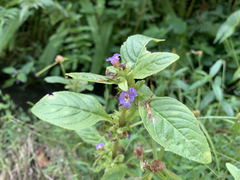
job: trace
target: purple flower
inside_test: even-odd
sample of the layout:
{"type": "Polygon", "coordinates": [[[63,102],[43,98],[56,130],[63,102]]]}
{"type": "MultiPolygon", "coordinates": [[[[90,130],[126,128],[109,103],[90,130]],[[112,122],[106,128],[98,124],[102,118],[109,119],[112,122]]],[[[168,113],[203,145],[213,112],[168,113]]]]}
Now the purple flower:
{"type": "Polygon", "coordinates": [[[128,91],[123,91],[120,95],[119,100],[120,98],[120,104],[121,104],[125,107],[131,108],[131,103],[129,102],[133,102],[135,97],[137,96],[137,91],[133,88],[129,88],[128,91]]]}
{"type": "Polygon", "coordinates": [[[19,71],[15,69],[14,72],[14,74],[17,74],[18,72],[19,71]]]}
{"type": "Polygon", "coordinates": [[[104,145],[104,143],[98,143],[95,148],[98,149],[102,149],[102,148],[104,145]]]}
{"type": "Polygon", "coordinates": [[[127,137],[129,140],[131,137],[129,133],[127,137]]]}
{"type": "Polygon", "coordinates": [[[120,64],[119,60],[119,56],[122,56],[118,53],[115,54],[111,57],[106,60],[107,61],[111,61],[111,62],[116,69],[119,64],[120,64]]]}

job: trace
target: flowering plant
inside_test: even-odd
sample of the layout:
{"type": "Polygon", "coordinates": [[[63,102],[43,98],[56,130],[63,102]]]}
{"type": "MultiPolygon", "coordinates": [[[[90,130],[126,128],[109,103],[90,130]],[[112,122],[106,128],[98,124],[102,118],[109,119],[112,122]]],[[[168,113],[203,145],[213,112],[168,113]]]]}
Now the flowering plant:
{"type": "Polygon", "coordinates": [[[144,149],[138,146],[134,153],[140,160],[141,168],[145,173],[141,178],[151,178],[152,173],[156,174],[159,178],[166,179],[165,175],[175,179],[179,179],[179,177],[169,170],[162,160],[164,151],[169,151],[199,163],[207,164],[212,161],[210,150],[206,139],[199,127],[198,121],[192,112],[184,105],[175,99],[168,97],[156,97],[142,79],[159,72],[177,60],[179,56],[173,53],[161,52],[152,53],[146,50],[146,45],[151,41],[160,42],[162,40],[140,35],[135,35],[128,38],[126,42],[121,47],[120,52],[107,59],[113,65],[106,68],[106,76],[89,73],[67,73],[66,75],[79,80],[87,81],[106,84],[113,84],[117,85],[119,104],[119,109],[110,114],[107,113],[99,102],[92,96],[67,91],[55,92],[42,98],[39,102],[34,105],[32,112],[41,119],[58,126],[72,130],[76,130],[79,135],[84,138],[84,132],[93,131],[98,140],[87,141],[95,146],[97,158],[93,165],[93,171],[98,172],[105,168],[105,173],[102,179],[123,179],[126,174],[131,174],[126,166],[124,154],[119,151],[118,148],[121,139],[130,138],[130,133],[133,127],[142,124],[148,132],[152,139],[153,145],[153,160],[151,164],[144,154],[144,149]],[[105,121],[105,130],[109,137],[102,137],[93,126],[93,125],[100,121],[105,121]],[[134,124],[130,123],[140,116],[141,121],[134,124]],[[157,153],[156,142],[161,146],[158,156],[157,153]]]}

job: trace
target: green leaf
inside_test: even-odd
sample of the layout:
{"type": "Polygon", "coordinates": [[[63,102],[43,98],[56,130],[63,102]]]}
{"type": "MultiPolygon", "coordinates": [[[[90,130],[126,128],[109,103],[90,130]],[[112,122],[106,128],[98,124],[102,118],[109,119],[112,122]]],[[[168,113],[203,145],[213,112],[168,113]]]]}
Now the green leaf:
{"type": "Polygon", "coordinates": [[[121,56],[121,60],[124,62],[132,62],[133,64],[137,62],[138,60],[138,59],[142,53],[142,52],[146,51],[146,47],[145,46],[152,40],[156,42],[165,41],[162,39],[157,39],[141,35],[135,35],[128,37],[128,39],[123,44],[121,47],[120,52],[121,56]]]}
{"type": "Polygon", "coordinates": [[[37,117],[43,120],[60,127],[72,130],[78,130],[86,128],[92,126],[98,122],[102,120],[111,121],[111,119],[105,111],[101,105],[94,97],[87,95],[80,94],[72,92],[63,91],[61,92],[56,92],[51,95],[47,95],[38,102],[33,106],[32,111],[37,117]]]}
{"type": "Polygon", "coordinates": [[[201,102],[200,106],[200,110],[202,110],[211,103],[214,99],[214,93],[215,92],[212,91],[208,92],[201,102]]]}
{"type": "Polygon", "coordinates": [[[212,78],[213,77],[217,74],[220,69],[222,65],[222,60],[221,59],[215,62],[215,63],[211,68],[209,74],[212,78]]]}
{"type": "Polygon", "coordinates": [[[150,53],[150,52],[145,50],[145,52],[141,52],[143,53],[140,55],[138,60],[133,69],[133,77],[136,79],[142,79],[148,76],[155,74],[164,69],[174,62],[179,59],[179,56],[175,54],[171,53],[159,52],[154,53],[150,53]]]}
{"type": "Polygon", "coordinates": [[[124,179],[125,174],[127,170],[127,167],[121,164],[121,165],[116,166],[112,168],[108,168],[103,176],[101,180],[120,180],[124,179]]]}
{"type": "Polygon", "coordinates": [[[27,78],[26,74],[22,73],[20,73],[17,75],[17,79],[23,83],[27,82],[27,78]]]}
{"type": "Polygon", "coordinates": [[[166,97],[153,97],[149,105],[153,116],[153,121],[150,121],[149,116],[147,109],[143,106],[139,106],[139,112],[145,126],[145,127],[153,139],[162,146],[172,152],[189,159],[197,162],[206,164],[211,163],[212,160],[210,151],[209,146],[205,137],[199,127],[199,123],[191,111],[184,105],[180,102],[172,98],[166,97]]]}
{"type": "Polygon", "coordinates": [[[98,131],[97,131],[95,127],[90,127],[83,129],[79,131],[76,131],[76,132],[83,140],[84,141],[87,143],[94,145],[96,145],[101,142],[105,143],[106,142],[104,136],[101,136],[98,131]]]}
{"type": "Polygon", "coordinates": [[[16,68],[10,67],[6,67],[2,69],[3,72],[7,74],[11,74],[10,75],[14,73],[15,69],[16,68]]]}
{"type": "Polygon", "coordinates": [[[200,80],[197,81],[192,84],[189,88],[189,90],[192,90],[198,88],[198,87],[203,85],[209,81],[207,80],[211,79],[207,76],[206,76],[200,80]]]}
{"type": "Polygon", "coordinates": [[[230,15],[227,19],[220,27],[218,31],[215,39],[214,42],[215,44],[218,40],[220,44],[221,43],[233,34],[237,25],[239,24],[240,20],[240,10],[239,10],[235,12],[230,15]]]}
{"type": "Polygon", "coordinates": [[[34,64],[34,61],[33,61],[26,63],[23,67],[22,65],[21,71],[25,73],[23,74],[29,74],[34,64]]]}
{"type": "Polygon", "coordinates": [[[14,84],[15,80],[16,79],[7,79],[4,83],[2,87],[4,89],[10,87],[14,84]]]}
{"type": "Polygon", "coordinates": [[[139,90],[138,91],[138,96],[135,98],[137,99],[141,102],[144,100],[148,100],[151,96],[155,96],[154,95],[150,89],[149,87],[144,84],[143,84],[139,90]]]}
{"type": "Polygon", "coordinates": [[[229,171],[234,178],[235,180],[239,180],[240,178],[240,169],[239,169],[235,166],[229,163],[226,163],[226,166],[229,171]]]}
{"type": "Polygon", "coordinates": [[[118,84],[119,88],[124,91],[127,91],[128,90],[128,86],[126,78],[124,81],[118,84]]]}
{"type": "Polygon", "coordinates": [[[62,77],[58,76],[48,76],[50,77],[45,77],[44,80],[49,83],[55,83],[68,84],[70,80],[68,79],[66,79],[62,77]]]}
{"type": "Polygon", "coordinates": [[[226,113],[228,116],[234,116],[234,112],[232,107],[227,101],[223,100],[221,104],[221,105],[223,109],[226,113]]]}
{"type": "Polygon", "coordinates": [[[240,79],[240,67],[238,67],[238,68],[235,72],[231,80],[228,84],[229,84],[239,79],[240,79]]]}
{"type": "Polygon", "coordinates": [[[162,41],[164,41],[160,39],[156,39],[149,37],[141,35],[133,35],[128,38],[126,42],[122,45],[120,50],[122,62],[130,62],[134,64],[133,68],[133,72],[132,74],[135,79],[141,79],[156,73],[162,70],[171,64],[178,59],[179,59],[179,56],[175,54],[171,53],[159,52],[152,53],[148,51],[147,52],[146,45],[152,40],[156,42],[162,41]]]}
{"type": "Polygon", "coordinates": [[[223,98],[223,94],[221,89],[219,85],[214,82],[212,84],[212,88],[215,95],[218,101],[221,102],[223,98]]]}
{"type": "Polygon", "coordinates": [[[109,77],[95,74],[89,73],[66,73],[66,75],[72,77],[72,78],[85,81],[94,82],[106,84],[118,84],[119,82],[119,80],[111,80],[109,77]]]}

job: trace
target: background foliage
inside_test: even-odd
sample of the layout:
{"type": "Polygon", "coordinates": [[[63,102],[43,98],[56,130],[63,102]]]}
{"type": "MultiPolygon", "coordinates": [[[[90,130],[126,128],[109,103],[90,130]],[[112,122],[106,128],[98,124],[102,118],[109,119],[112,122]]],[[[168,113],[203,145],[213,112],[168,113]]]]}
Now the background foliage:
{"type": "MultiPolygon", "coordinates": [[[[145,80],[157,96],[169,96],[177,99],[184,103],[197,115],[210,144],[214,161],[209,167],[189,161],[176,155],[165,153],[164,158],[166,166],[184,179],[219,179],[224,178],[233,179],[226,167],[225,162],[231,162],[239,168],[240,161],[239,157],[240,151],[238,147],[240,143],[238,119],[234,118],[239,112],[240,102],[240,84],[239,80],[240,70],[239,14],[240,2],[236,0],[223,1],[219,0],[204,1],[196,0],[178,0],[174,1],[162,0],[142,0],[138,1],[128,0],[91,0],[72,1],[50,0],[16,0],[10,1],[2,0],[0,4],[0,50],[1,104],[0,131],[1,141],[0,176],[9,178],[28,177],[39,179],[50,177],[54,179],[99,179],[103,173],[95,174],[90,170],[95,158],[91,151],[95,148],[91,145],[87,144],[89,137],[94,136],[95,129],[91,130],[92,134],[79,137],[76,133],[58,128],[37,120],[28,110],[30,101],[34,103],[44,95],[57,90],[69,89],[76,92],[84,91],[89,94],[94,94],[100,103],[104,104],[107,111],[111,112],[117,105],[114,86],[105,86],[78,82],[66,81],[64,85],[48,83],[58,83],[59,76],[63,76],[59,63],[38,76],[35,75],[44,68],[54,63],[55,57],[59,54],[69,59],[63,64],[67,72],[88,72],[104,74],[104,70],[107,65],[106,59],[119,51],[121,45],[130,35],[141,34],[165,40],[164,42],[156,43],[152,42],[147,46],[150,51],[174,52],[181,58],[169,68],[145,80]],[[43,148],[46,155],[51,164],[46,168],[38,168],[35,150],[43,148]],[[233,118],[226,118],[222,116],[228,116],[233,118]]],[[[142,126],[136,127],[137,134],[132,135],[131,140],[121,142],[124,150],[128,154],[127,159],[133,156],[133,149],[142,144],[146,150],[150,149],[151,145],[142,126]]],[[[135,163],[129,163],[130,170],[128,175],[141,177],[142,173],[136,158],[135,163]]],[[[96,129],[101,128],[102,124],[97,124],[96,129]]],[[[149,158],[153,157],[149,153],[149,158]]]]}

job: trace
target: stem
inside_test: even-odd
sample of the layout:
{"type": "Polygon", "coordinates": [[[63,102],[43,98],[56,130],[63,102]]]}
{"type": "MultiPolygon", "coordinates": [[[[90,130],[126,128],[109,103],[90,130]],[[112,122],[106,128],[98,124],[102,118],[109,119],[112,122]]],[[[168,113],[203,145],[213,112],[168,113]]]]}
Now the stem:
{"type": "Polygon", "coordinates": [[[125,122],[124,123],[125,117],[125,115],[128,108],[126,107],[124,107],[122,111],[121,117],[120,120],[120,127],[123,127],[125,122]]]}
{"type": "Polygon", "coordinates": [[[134,157],[135,159],[135,156],[133,156],[129,158],[124,164],[126,164],[130,162],[134,157]]]}
{"type": "Polygon", "coordinates": [[[195,2],[195,0],[192,0],[190,5],[187,11],[187,13],[185,17],[186,17],[187,20],[191,14],[193,7],[193,6],[195,2]]]}
{"type": "Polygon", "coordinates": [[[237,65],[239,68],[239,65],[235,52],[230,45],[229,41],[228,40],[227,38],[225,41],[231,53],[231,54],[237,65]]]}
{"type": "Polygon", "coordinates": [[[153,154],[153,158],[156,159],[157,159],[157,148],[155,140],[152,138],[152,142],[153,154]]]}
{"type": "Polygon", "coordinates": [[[141,121],[138,122],[130,126],[130,128],[132,128],[138,125],[144,123],[141,121]]]}
{"type": "Polygon", "coordinates": [[[162,145],[158,156],[158,160],[160,160],[161,161],[163,157],[163,152],[164,154],[165,149],[162,145]]]}
{"type": "MultiPolygon", "coordinates": [[[[125,117],[125,115],[128,108],[126,107],[124,107],[122,111],[121,117],[120,120],[120,127],[123,127],[125,122],[124,123],[125,117]]],[[[113,159],[116,157],[118,148],[118,140],[116,140],[114,144],[114,146],[112,158],[113,159]]]]}
{"type": "Polygon", "coordinates": [[[116,140],[114,144],[114,146],[112,158],[113,159],[117,156],[118,142],[118,140],[116,140]]]}
{"type": "Polygon", "coordinates": [[[137,23],[134,30],[133,34],[135,34],[137,32],[141,19],[143,14],[148,1],[149,0],[145,0],[144,4],[143,5],[139,16],[137,20],[137,23]]]}
{"type": "Polygon", "coordinates": [[[65,69],[62,62],[60,60],[60,64],[63,75],[65,78],[65,69]]]}
{"type": "Polygon", "coordinates": [[[43,69],[34,75],[38,76],[44,72],[57,64],[59,62],[55,62],[52,64],[47,66],[43,69]]]}
{"type": "Polygon", "coordinates": [[[234,119],[235,121],[236,117],[224,116],[206,116],[204,117],[199,117],[199,119],[211,119],[209,118],[214,119],[234,119]]]}

